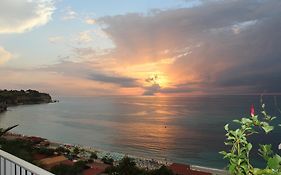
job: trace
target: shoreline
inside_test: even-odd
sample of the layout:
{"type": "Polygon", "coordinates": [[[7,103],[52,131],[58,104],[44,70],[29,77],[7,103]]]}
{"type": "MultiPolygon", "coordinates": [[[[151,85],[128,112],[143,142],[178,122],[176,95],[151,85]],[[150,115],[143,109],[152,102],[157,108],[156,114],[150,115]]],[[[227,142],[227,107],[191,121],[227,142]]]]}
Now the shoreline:
{"type": "MultiPolygon", "coordinates": [[[[51,141],[45,138],[39,137],[40,136],[27,135],[11,132],[9,132],[5,134],[4,139],[6,136],[6,139],[10,137],[12,137],[9,139],[18,139],[35,138],[39,138],[49,142],[49,145],[45,147],[55,149],[59,147],[62,147],[70,149],[78,148],[80,150],[85,154],[89,154],[94,153],[97,155],[99,160],[100,160],[104,157],[112,158],[114,160],[113,164],[117,164],[122,158],[127,157],[132,158],[135,162],[138,167],[151,170],[160,168],[162,165],[167,166],[171,165],[177,162],[172,162],[171,160],[165,159],[150,158],[139,156],[127,154],[116,152],[105,150],[102,149],[84,145],[78,145],[66,143],[51,141]]],[[[206,172],[218,175],[224,175],[228,174],[226,170],[208,167],[196,165],[188,164],[189,165],[191,170],[194,170],[206,172]]]]}

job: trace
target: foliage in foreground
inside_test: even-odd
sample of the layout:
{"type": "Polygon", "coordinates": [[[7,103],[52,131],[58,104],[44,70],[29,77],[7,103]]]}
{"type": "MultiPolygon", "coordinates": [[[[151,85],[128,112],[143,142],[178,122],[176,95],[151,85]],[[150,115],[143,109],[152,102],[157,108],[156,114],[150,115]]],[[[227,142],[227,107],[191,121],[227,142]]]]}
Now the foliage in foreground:
{"type": "Polygon", "coordinates": [[[14,125],[5,129],[1,128],[0,129],[0,137],[1,137],[9,131],[18,126],[19,125],[14,125]]]}
{"type": "Polygon", "coordinates": [[[32,162],[32,154],[34,151],[32,143],[28,142],[29,141],[19,140],[8,140],[1,138],[0,141],[1,149],[20,158],[29,162],[32,162]]]}
{"type": "Polygon", "coordinates": [[[281,175],[281,159],[280,155],[274,153],[271,144],[259,145],[260,148],[258,149],[259,155],[263,158],[266,163],[266,167],[264,169],[256,168],[251,164],[250,153],[253,147],[253,146],[248,140],[249,137],[254,134],[260,134],[260,132],[264,132],[267,134],[272,131],[275,127],[270,124],[276,117],[271,116],[267,113],[265,109],[265,104],[264,105],[261,99],[261,109],[262,118],[255,114],[253,104],[251,107],[251,115],[247,118],[243,118],[239,120],[233,120],[234,123],[238,124],[238,128],[233,130],[229,128],[229,124],[225,125],[226,135],[226,140],[225,145],[229,146],[231,147],[229,151],[221,151],[220,153],[224,155],[224,158],[229,160],[228,169],[231,174],[240,175],[247,175],[251,174],[256,175],[281,175]]]}

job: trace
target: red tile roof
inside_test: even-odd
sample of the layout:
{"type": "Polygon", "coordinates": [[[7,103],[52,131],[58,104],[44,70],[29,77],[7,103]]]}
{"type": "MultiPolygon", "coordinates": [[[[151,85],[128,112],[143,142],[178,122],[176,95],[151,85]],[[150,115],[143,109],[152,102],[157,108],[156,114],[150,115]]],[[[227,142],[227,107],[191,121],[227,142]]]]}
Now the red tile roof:
{"type": "Polygon", "coordinates": [[[173,163],[173,164],[168,167],[168,168],[172,170],[172,172],[176,175],[211,175],[211,173],[203,172],[201,171],[191,170],[189,165],[181,164],[177,163],[173,163]]]}
{"type": "Polygon", "coordinates": [[[177,175],[191,175],[189,169],[190,171],[190,167],[189,165],[174,163],[173,164],[169,166],[169,170],[170,168],[174,174],[177,175]]]}
{"type": "Polygon", "coordinates": [[[84,171],[83,174],[84,175],[97,175],[104,172],[106,168],[110,166],[110,165],[105,164],[101,163],[94,163],[90,165],[91,167],[91,168],[84,171]]]}
{"type": "Polygon", "coordinates": [[[45,168],[49,170],[53,167],[57,165],[63,164],[67,165],[71,165],[71,167],[74,163],[66,158],[67,157],[61,156],[53,156],[55,157],[50,157],[43,159],[42,159],[38,162],[41,163],[45,168]]]}
{"type": "Polygon", "coordinates": [[[75,163],[70,160],[66,160],[62,162],[61,163],[61,164],[73,166],[74,164],[75,163]]]}
{"type": "Polygon", "coordinates": [[[93,168],[92,168],[85,170],[83,173],[83,175],[97,175],[103,172],[104,172],[104,170],[93,168]]]}
{"type": "Polygon", "coordinates": [[[33,155],[33,159],[36,160],[40,160],[48,157],[48,155],[37,153],[33,155]]]}
{"type": "Polygon", "coordinates": [[[199,171],[191,170],[190,169],[191,175],[212,175],[212,173],[203,172],[199,171]]]}

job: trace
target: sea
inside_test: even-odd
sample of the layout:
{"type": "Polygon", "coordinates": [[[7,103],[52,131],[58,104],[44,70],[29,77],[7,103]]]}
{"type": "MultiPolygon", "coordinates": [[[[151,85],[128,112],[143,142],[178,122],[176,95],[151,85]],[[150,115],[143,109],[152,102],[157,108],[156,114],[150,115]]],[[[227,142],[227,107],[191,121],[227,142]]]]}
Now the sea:
{"type": "MultiPolygon", "coordinates": [[[[99,149],[120,153],[148,158],[166,160],[174,162],[190,164],[216,168],[225,168],[228,162],[217,152],[230,149],[224,145],[225,135],[224,125],[242,117],[250,117],[250,107],[253,103],[257,114],[260,109],[260,102],[261,96],[257,95],[224,95],[222,96],[198,96],[176,97],[158,97],[142,96],[138,97],[126,96],[107,96],[85,97],[58,97],[59,102],[55,103],[32,105],[25,105],[9,107],[7,111],[0,114],[0,127],[4,128],[16,124],[20,124],[12,131],[17,133],[43,137],[55,142],[89,146],[99,149]]],[[[278,146],[281,142],[281,127],[277,127],[271,134],[263,134],[250,138],[254,145],[264,143],[268,143],[272,144],[274,150],[278,152],[278,146]]],[[[262,98],[266,105],[268,113],[278,117],[273,124],[277,125],[281,120],[281,96],[263,96],[262,98]]],[[[262,160],[258,155],[257,151],[253,151],[251,156],[254,160],[254,164],[261,167],[264,166],[262,160]]],[[[230,127],[236,128],[235,124],[230,127]]]]}

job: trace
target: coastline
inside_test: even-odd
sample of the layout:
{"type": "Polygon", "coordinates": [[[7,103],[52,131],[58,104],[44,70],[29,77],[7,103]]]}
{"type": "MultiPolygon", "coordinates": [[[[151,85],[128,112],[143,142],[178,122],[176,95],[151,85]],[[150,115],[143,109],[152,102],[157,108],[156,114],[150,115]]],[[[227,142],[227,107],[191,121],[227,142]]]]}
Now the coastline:
{"type": "Polygon", "coordinates": [[[27,90],[1,90],[0,88],[0,113],[3,112],[7,111],[8,106],[9,107],[23,105],[28,105],[41,104],[58,102],[58,100],[52,100],[52,98],[49,93],[44,93],[34,90],[29,89],[27,90]]]}
{"type": "MultiPolygon", "coordinates": [[[[137,167],[146,169],[151,170],[157,169],[164,165],[165,166],[169,166],[176,162],[174,162],[167,160],[162,159],[149,158],[138,156],[126,154],[110,151],[104,150],[89,146],[83,145],[77,145],[73,144],[65,143],[54,142],[42,137],[34,136],[27,135],[10,132],[9,132],[4,135],[4,138],[9,139],[17,139],[38,138],[48,142],[49,144],[45,147],[48,148],[55,149],[61,147],[63,147],[69,149],[73,149],[77,148],[82,151],[84,153],[80,155],[81,157],[90,155],[91,153],[95,153],[97,156],[99,161],[104,157],[112,158],[114,160],[113,165],[117,165],[119,161],[125,157],[127,157],[132,158],[135,162],[137,167]]],[[[201,166],[195,165],[189,165],[191,170],[205,172],[218,175],[224,175],[228,174],[226,170],[219,169],[215,168],[201,166]]]]}

